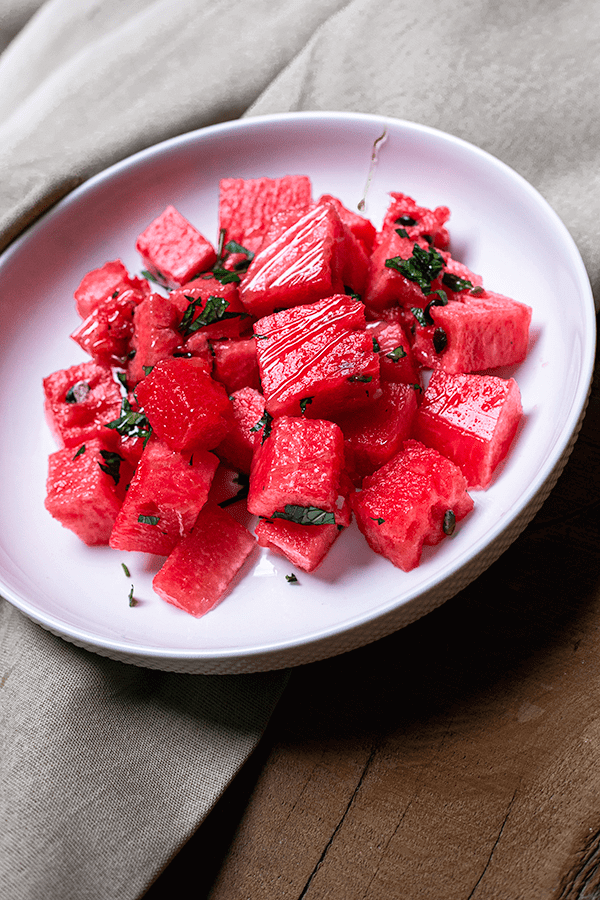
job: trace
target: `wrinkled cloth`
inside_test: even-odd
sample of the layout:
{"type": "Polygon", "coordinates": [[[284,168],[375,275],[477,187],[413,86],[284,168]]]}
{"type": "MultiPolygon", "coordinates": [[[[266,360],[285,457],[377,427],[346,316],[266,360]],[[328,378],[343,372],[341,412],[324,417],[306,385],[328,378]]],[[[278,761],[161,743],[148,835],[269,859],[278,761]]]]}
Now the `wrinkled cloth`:
{"type": "MultiPolygon", "coordinates": [[[[501,5],[479,0],[400,0],[392,5],[368,0],[244,0],[51,0],[47,3],[0,0],[0,181],[0,248],[4,247],[56,201],[95,173],[139,150],[172,136],[237,117],[298,110],[347,110],[394,116],[438,128],[474,143],[510,165],[538,189],[565,222],[581,252],[598,300],[600,296],[600,246],[595,230],[600,214],[599,18],[592,0],[509,0],[501,5]]],[[[154,672],[100,658],[47,633],[0,599],[0,774],[3,829],[0,833],[0,895],[7,900],[138,898],[196,829],[258,743],[285,683],[285,673],[214,677],[154,672]]]]}

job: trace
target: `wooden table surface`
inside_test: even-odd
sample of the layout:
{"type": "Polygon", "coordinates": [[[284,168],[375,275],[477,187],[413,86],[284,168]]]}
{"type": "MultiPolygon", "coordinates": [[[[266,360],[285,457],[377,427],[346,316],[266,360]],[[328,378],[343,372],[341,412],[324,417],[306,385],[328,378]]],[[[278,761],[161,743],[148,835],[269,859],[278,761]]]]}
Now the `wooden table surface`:
{"type": "Polygon", "coordinates": [[[600,384],[596,376],[582,432],[558,484],[530,526],[488,571],[439,609],[388,638],[342,656],[295,669],[260,746],[203,825],[146,895],[147,900],[170,897],[191,878],[192,896],[220,900],[312,900],[323,898],[358,900],[490,900],[547,900],[600,899],[600,384]]]}

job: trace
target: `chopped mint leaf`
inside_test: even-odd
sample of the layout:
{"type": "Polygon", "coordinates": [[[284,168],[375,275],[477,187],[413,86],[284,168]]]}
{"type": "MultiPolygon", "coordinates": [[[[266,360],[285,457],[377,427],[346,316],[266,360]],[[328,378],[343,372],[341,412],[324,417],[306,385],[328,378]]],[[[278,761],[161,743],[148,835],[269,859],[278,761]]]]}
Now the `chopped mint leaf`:
{"type": "Polygon", "coordinates": [[[131,607],[133,607],[137,605],[137,601],[134,596],[134,587],[132,583],[129,593],[128,598],[130,608],[131,607]]]}
{"type": "Polygon", "coordinates": [[[106,450],[99,450],[100,454],[105,461],[105,465],[99,462],[98,464],[102,471],[114,479],[115,485],[119,485],[120,475],[120,465],[123,459],[118,453],[106,450]]]}
{"type": "Polygon", "coordinates": [[[458,292],[469,289],[473,290],[473,286],[472,282],[446,270],[442,277],[442,282],[444,286],[453,291],[458,292]]]}
{"type": "Polygon", "coordinates": [[[376,522],[380,525],[384,523],[385,521],[385,519],[381,517],[371,517],[369,518],[376,522]]]}
{"type": "Polygon", "coordinates": [[[262,444],[270,434],[272,426],[273,417],[265,410],[262,416],[254,426],[250,430],[252,433],[257,432],[263,429],[262,444]]]}
{"type": "Polygon", "coordinates": [[[186,337],[206,326],[227,319],[238,317],[245,318],[248,314],[244,312],[228,312],[229,302],[225,298],[211,295],[204,302],[202,297],[196,299],[190,296],[184,295],[189,300],[189,305],[184,314],[178,330],[186,337]],[[199,308],[201,312],[194,318],[199,308]]]}
{"type": "Polygon", "coordinates": [[[397,234],[401,237],[404,238],[409,238],[409,235],[405,228],[397,228],[399,229],[395,229],[397,234]]]}
{"type": "Polygon", "coordinates": [[[299,505],[287,504],[284,509],[284,512],[275,512],[270,518],[280,518],[303,525],[312,525],[335,524],[335,518],[334,513],[313,506],[305,507],[299,505]]]}
{"type": "Polygon", "coordinates": [[[121,565],[125,574],[127,578],[130,578],[130,571],[126,564],[125,563],[121,563],[121,565]]]}
{"type": "Polygon", "coordinates": [[[304,414],[306,410],[306,407],[312,403],[314,398],[314,396],[307,396],[309,397],[302,398],[300,401],[300,409],[302,414],[304,414]]]}
{"type": "Polygon", "coordinates": [[[295,574],[293,573],[292,573],[288,575],[285,575],[286,581],[291,584],[299,584],[299,582],[295,574]]]}
{"type": "Polygon", "coordinates": [[[375,353],[379,353],[381,350],[381,348],[377,339],[375,336],[372,336],[373,350],[375,353]]]}
{"type": "Polygon", "coordinates": [[[82,444],[77,451],[73,457],[73,461],[78,457],[84,453],[85,453],[86,449],[86,445],[82,444]]]}
{"type": "Polygon", "coordinates": [[[105,424],[106,427],[116,430],[122,437],[144,438],[144,446],[152,432],[152,428],[144,412],[134,412],[128,399],[125,396],[122,401],[121,416],[117,419],[105,424]]]}
{"type": "Polygon", "coordinates": [[[408,355],[402,345],[400,345],[393,350],[385,354],[386,358],[388,358],[394,362],[396,362],[408,355]]]}
{"type": "Polygon", "coordinates": [[[443,257],[433,248],[426,250],[414,243],[412,256],[408,259],[403,259],[399,257],[390,258],[385,260],[385,266],[391,268],[419,286],[424,295],[428,295],[432,293],[431,283],[440,275],[444,267],[443,257]]]}
{"type": "Polygon", "coordinates": [[[138,522],[143,524],[156,525],[160,522],[160,516],[146,515],[140,514],[138,517],[138,522]]]}
{"type": "Polygon", "coordinates": [[[148,376],[153,369],[155,367],[152,365],[143,365],[143,369],[145,376],[148,376]]]}

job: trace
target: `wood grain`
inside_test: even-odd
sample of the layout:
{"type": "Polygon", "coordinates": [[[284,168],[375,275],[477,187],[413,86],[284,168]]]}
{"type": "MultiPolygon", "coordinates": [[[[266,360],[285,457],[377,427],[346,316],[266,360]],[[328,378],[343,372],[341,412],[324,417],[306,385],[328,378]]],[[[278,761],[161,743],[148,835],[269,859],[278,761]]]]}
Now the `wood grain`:
{"type": "Polygon", "coordinates": [[[177,877],[194,872],[199,896],[217,900],[382,900],[436,898],[447,900],[592,900],[600,895],[600,387],[596,377],[582,431],[566,469],[538,516],[499,561],[464,591],[433,613],[386,639],[346,655],[293,670],[288,687],[256,755],[178,859],[146,896],[158,900],[177,877]]]}

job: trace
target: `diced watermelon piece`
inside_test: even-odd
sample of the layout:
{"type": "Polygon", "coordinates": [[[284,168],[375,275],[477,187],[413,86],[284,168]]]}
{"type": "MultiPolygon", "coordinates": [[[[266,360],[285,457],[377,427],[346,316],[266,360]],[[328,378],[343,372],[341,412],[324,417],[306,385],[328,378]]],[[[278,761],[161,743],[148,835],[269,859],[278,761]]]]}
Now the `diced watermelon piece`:
{"type": "Polygon", "coordinates": [[[372,340],[366,329],[363,304],[343,295],[336,295],[311,304],[281,311],[258,321],[254,327],[260,376],[267,408],[271,415],[304,415],[315,418],[326,418],[343,410],[368,405],[379,389],[379,356],[374,352],[372,340]]]}
{"type": "Polygon", "coordinates": [[[337,198],[328,194],[324,194],[319,199],[318,203],[326,202],[332,204],[338,213],[342,222],[355,236],[361,242],[366,253],[369,255],[372,251],[376,235],[376,229],[370,220],[350,210],[337,198]]]}
{"type": "Polygon", "coordinates": [[[244,387],[250,387],[258,390],[261,386],[260,381],[255,341],[253,337],[234,340],[215,341],[212,345],[212,350],[214,355],[213,374],[214,379],[223,384],[229,394],[244,387]]]}
{"type": "Polygon", "coordinates": [[[350,514],[346,496],[347,488],[343,478],[344,460],[344,438],[341,429],[332,421],[281,416],[273,421],[270,434],[255,450],[250,475],[250,484],[247,504],[249,512],[264,517],[280,517],[287,507],[314,508],[329,514],[315,524],[349,524],[350,514]]]}
{"type": "Polygon", "coordinates": [[[415,418],[414,436],[423,443],[436,449],[460,466],[470,488],[486,489],[491,482],[495,469],[508,452],[522,415],[522,408],[519,387],[513,378],[507,380],[491,375],[469,374],[448,374],[436,369],[432,375],[415,418]]]}
{"type": "Polygon", "coordinates": [[[93,361],[89,361],[56,372],[44,378],[43,385],[45,400],[45,410],[49,426],[57,442],[62,447],[78,447],[84,442],[94,438],[100,438],[108,444],[115,444],[118,439],[104,428],[106,423],[119,417],[122,402],[120,389],[115,380],[109,367],[100,365],[93,361]]]}
{"type": "Polygon", "coordinates": [[[200,447],[212,450],[223,439],[233,424],[233,415],[230,402],[224,387],[207,374],[202,359],[170,358],[158,362],[144,380],[139,383],[136,389],[136,395],[148,418],[156,435],[174,450],[184,451],[200,447]]]}
{"type": "Polygon", "coordinates": [[[254,316],[261,317],[272,313],[276,309],[284,309],[313,302],[344,291],[344,284],[341,272],[341,255],[345,250],[345,232],[338,215],[330,205],[321,205],[313,208],[271,243],[260,250],[253,259],[240,286],[240,298],[246,310],[254,316]]]}
{"type": "Polygon", "coordinates": [[[293,565],[307,572],[312,572],[318,567],[341,532],[340,528],[336,524],[315,525],[307,526],[280,519],[271,520],[263,519],[257,525],[255,529],[255,535],[259,545],[284,555],[293,565]]]}
{"type": "Polygon", "coordinates": [[[172,450],[159,440],[152,438],[147,443],[120,511],[116,519],[110,538],[110,546],[117,549],[168,555],[180,538],[190,532],[200,510],[206,502],[212,480],[219,463],[218,457],[208,451],[195,450],[193,454],[182,454],[172,450]]]}
{"type": "Polygon", "coordinates": [[[414,385],[420,385],[420,375],[414,360],[411,345],[404,328],[400,322],[392,322],[380,321],[367,324],[367,329],[371,336],[374,343],[374,347],[379,355],[381,381],[396,382],[414,385]]]}
{"type": "Polygon", "coordinates": [[[201,510],[191,533],[179,542],[153,580],[153,588],[162,599],[199,618],[214,607],[225,597],[235,577],[256,546],[256,541],[247,529],[217,505],[209,501],[201,510]]]}
{"type": "Polygon", "coordinates": [[[398,452],[404,441],[410,437],[414,418],[417,410],[416,389],[411,385],[399,383],[385,382],[382,385],[382,395],[367,408],[336,419],[344,435],[345,443],[344,450],[347,469],[353,482],[359,485],[364,476],[371,474],[398,452]]]}
{"type": "Polygon", "coordinates": [[[418,206],[412,198],[402,193],[396,192],[390,192],[391,199],[385,215],[381,230],[374,241],[377,247],[384,236],[398,229],[403,230],[412,242],[424,239],[439,249],[447,249],[449,242],[449,236],[445,224],[450,216],[450,210],[443,205],[432,210],[425,207],[418,206]]]}
{"type": "Polygon", "coordinates": [[[255,179],[225,178],[220,181],[219,208],[219,227],[225,231],[225,241],[235,241],[252,253],[256,253],[262,244],[265,233],[277,213],[297,209],[303,210],[312,203],[312,189],[310,179],[303,175],[289,175],[278,178],[259,178],[255,179]]]}
{"type": "Polygon", "coordinates": [[[198,277],[181,288],[170,293],[170,302],[177,308],[177,329],[184,341],[191,335],[201,332],[210,340],[241,336],[242,333],[251,331],[251,320],[239,298],[237,285],[235,283],[221,284],[214,275],[198,277]]]}
{"type": "Polygon", "coordinates": [[[394,565],[405,571],[411,571],[419,564],[424,545],[438,543],[446,522],[446,531],[451,532],[455,524],[471,510],[474,504],[466,491],[466,481],[459,468],[434,450],[420,446],[415,442],[407,442],[406,447],[372,475],[363,480],[362,491],[352,494],[351,503],[359,527],[373,550],[389,559],[394,565]]]}
{"type": "Polygon", "coordinates": [[[134,311],[134,329],[131,341],[133,356],[128,365],[127,372],[127,382],[132,388],[145,377],[147,369],[153,366],[165,357],[170,356],[181,347],[183,340],[176,327],[179,323],[177,310],[168,299],[157,293],[151,293],[134,311]]]}
{"type": "Polygon", "coordinates": [[[145,279],[130,276],[124,264],[119,260],[114,260],[106,263],[101,267],[88,272],[83,278],[75,293],[76,307],[79,314],[83,319],[87,318],[95,309],[116,294],[121,295],[124,291],[135,290],[138,302],[151,291],[149,285],[145,279]]]}
{"type": "Polygon", "coordinates": [[[451,374],[478,372],[502,366],[509,366],[521,363],[526,358],[529,339],[529,330],[532,312],[530,306],[492,292],[485,291],[474,296],[468,295],[463,302],[451,302],[444,306],[432,306],[430,312],[435,325],[424,328],[417,326],[415,334],[414,353],[424,366],[438,367],[451,374]]]}
{"type": "Polygon", "coordinates": [[[133,472],[132,467],[116,453],[112,447],[98,438],[87,439],[76,451],[74,447],[64,448],[50,454],[45,505],[49,513],[65,527],[71,530],[87,545],[106,545],[126,493],[126,489],[133,472]]]}
{"type": "Polygon", "coordinates": [[[134,328],[133,323],[135,309],[142,298],[141,293],[126,289],[116,297],[108,299],[94,309],[90,314],[71,335],[72,339],[99,364],[110,366],[123,366],[127,360],[134,328]]]}
{"type": "Polygon", "coordinates": [[[184,284],[197,274],[208,271],[217,261],[216,251],[210,242],[173,206],[169,205],[137,238],[136,247],[149,271],[162,283],[169,287],[177,287],[184,284]]]}
{"type": "Polygon", "coordinates": [[[232,393],[230,399],[233,411],[234,423],[232,428],[220,444],[216,447],[215,452],[221,459],[245,473],[249,473],[254,453],[256,449],[261,443],[266,422],[264,418],[265,408],[265,401],[263,396],[259,391],[249,387],[244,387],[232,393]]]}
{"type": "MultiPolygon", "coordinates": [[[[398,234],[394,229],[382,235],[371,256],[367,281],[363,299],[366,306],[377,311],[399,304],[408,308],[425,306],[428,301],[418,284],[406,277],[394,268],[386,264],[386,260],[410,260],[414,253],[415,242],[398,234]]],[[[416,245],[427,252],[431,249],[422,239],[416,245]]]]}

